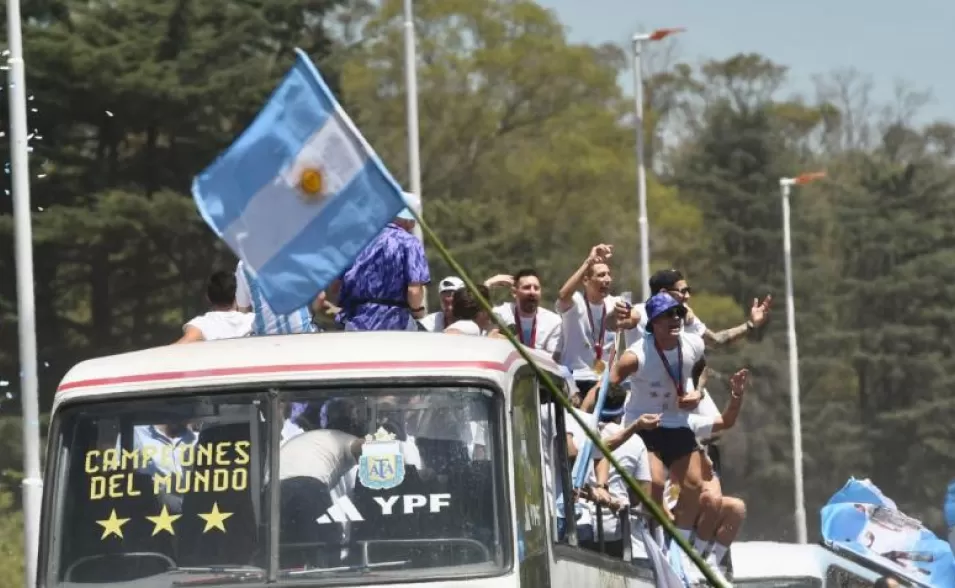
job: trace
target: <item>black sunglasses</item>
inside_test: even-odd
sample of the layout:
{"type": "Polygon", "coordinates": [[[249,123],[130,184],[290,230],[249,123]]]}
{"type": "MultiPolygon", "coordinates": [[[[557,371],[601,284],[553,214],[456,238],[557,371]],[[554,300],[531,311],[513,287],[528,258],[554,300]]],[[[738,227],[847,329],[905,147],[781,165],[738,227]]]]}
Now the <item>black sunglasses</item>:
{"type": "Polygon", "coordinates": [[[679,306],[678,307],[674,307],[664,312],[662,315],[668,318],[683,319],[687,316],[687,311],[685,307],[679,306]]]}
{"type": "Polygon", "coordinates": [[[686,295],[691,295],[692,293],[692,288],[688,286],[681,289],[670,288],[672,289],[668,290],[672,292],[677,292],[685,296],[686,295]]]}

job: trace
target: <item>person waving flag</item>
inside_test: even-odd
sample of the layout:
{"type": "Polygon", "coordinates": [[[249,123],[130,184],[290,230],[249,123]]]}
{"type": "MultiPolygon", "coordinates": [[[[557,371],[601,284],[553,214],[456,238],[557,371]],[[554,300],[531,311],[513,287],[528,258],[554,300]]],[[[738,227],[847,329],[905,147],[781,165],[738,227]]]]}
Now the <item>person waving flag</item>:
{"type": "Polygon", "coordinates": [[[218,159],[194,179],[192,193],[203,219],[256,276],[266,301],[276,314],[286,315],[307,305],[353,263],[361,251],[407,206],[401,189],[339,104],[306,54],[296,49],[296,61],[253,122],[218,159]]]}

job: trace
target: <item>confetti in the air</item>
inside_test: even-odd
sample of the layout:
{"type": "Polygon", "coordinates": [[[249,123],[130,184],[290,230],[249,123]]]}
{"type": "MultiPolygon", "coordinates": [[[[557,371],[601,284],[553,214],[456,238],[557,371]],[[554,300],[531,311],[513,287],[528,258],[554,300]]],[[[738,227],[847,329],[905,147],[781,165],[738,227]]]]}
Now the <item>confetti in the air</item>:
{"type": "Polygon", "coordinates": [[[111,111],[107,110],[105,112],[109,117],[113,117],[114,115],[111,111]]]}
{"type": "Polygon", "coordinates": [[[9,386],[10,382],[6,380],[0,380],[0,387],[5,387],[9,386]]]}

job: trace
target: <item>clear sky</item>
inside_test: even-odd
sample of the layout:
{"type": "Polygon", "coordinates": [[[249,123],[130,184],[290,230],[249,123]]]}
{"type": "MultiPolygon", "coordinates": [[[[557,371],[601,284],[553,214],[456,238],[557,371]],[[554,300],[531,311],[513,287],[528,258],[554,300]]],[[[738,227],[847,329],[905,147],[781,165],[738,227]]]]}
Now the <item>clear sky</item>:
{"type": "MultiPolygon", "coordinates": [[[[790,67],[791,90],[812,95],[811,75],[851,66],[873,77],[877,100],[891,100],[896,80],[902,80],[916,90],[932,90],[933,98],[919,119],[944,118],[955,122],[955,69],[952,65],[955,54],[955,0],[659,0],[653,3],[639,0],[536,0],[544,6],[555,10],[569,31],[572,41],[596,43],[608,42],[625,43],[635,32],[664,27],[686,27],[688,31],[680,35],[677,48],[680,59],[694,64],[708,58],[724,58],[740,52],[758,52],[778,63],[790,67]]],[[[621,83],[629,91],[633,88],[629,76],[622,76],[621,83]]]]}

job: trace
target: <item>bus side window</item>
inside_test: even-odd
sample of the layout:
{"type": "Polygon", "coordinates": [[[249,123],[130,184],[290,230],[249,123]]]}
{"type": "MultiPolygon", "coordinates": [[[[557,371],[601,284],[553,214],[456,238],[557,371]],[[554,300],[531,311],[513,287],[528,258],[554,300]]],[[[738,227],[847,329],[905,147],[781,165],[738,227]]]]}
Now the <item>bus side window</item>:
{"type": "MultiPolygon", "coordinates": [[[[541,438],[540,407],[537,395],[537,382],[532,374],[518,373],[512,389],[512,419],[514,435],[514,463],[515,499],[517,515],[518,559],[522,568],[522,585],[525,567],[530,574],[547,573],[548,567],[547,554],[544,485],[541,451],[541,438]]],[[[533,577],[528,577],[528,585],[535,585],[533,577]]]]}
{"type": "Polygon", "coordinates": [[[825,586],[827,588],[871,588],[873,583],[842,568],[836,565],[831,565],[827,568],[825,586]]]}

